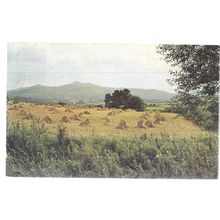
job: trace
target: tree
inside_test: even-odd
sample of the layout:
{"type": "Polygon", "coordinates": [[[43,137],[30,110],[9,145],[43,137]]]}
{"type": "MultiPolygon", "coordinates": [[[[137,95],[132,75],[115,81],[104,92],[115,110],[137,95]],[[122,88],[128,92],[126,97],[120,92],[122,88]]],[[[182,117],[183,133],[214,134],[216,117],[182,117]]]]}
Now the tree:
{"type": "Polygon", "coordinates": [[[137,111],[144,111],[144,107],[145,107],[143,100],[139,97],[137,96],[130,96],[128,100],[128,104],[127,107],[133,109],[135,109],[137,111]]]}
{"type": "Polygon", "coordinates": [[[107,108],[110,108],[111,104],[111,95],[109,93],[105,95],[105,101],[104,99],[105,103],[105,107],[107,108]]]}
{"type": "Polygon", "coordinates": [[[218,46],[204,45],[159,45],[157,50],[163,57],[167,63],[171,63],[171,67],[177,67],[178,69],[174,71],[170,71],[170,74],[174,76],[170,83],[177,86],[178,91],[192,92],[193,91],[200,94],[214,96],[219,90],[219,57],[220,47],[218,46]]]}
{"type": "Polygon", "coordinates": [[[205,128],[214,130],[218,129],[218,100],[217,95],[219,91],[219,58],[220,48],[219,46],[199,45],[158,45],[157,52],[161,54],[166,62],[171,64],[171,67],[176,68],[169,73],[174,77],[168,82],[172,85],[176,85],[178,94],[173,100],[172,111],[176,112],[185,116],[186,117],[191,119],[198,124],[205,128]]]}
{"type": "Polygon", "coordinates": [[[144,109],[144,102],[139,97],[131,95],[129,90],[127,89],[123,89],[125,90],[115,90],[112,94],[112,95],[108,93],[108,94],[105,95],[105,107],[108,108],[116,108],[125,109],[130,108],[135,109],[138,111],[143,111],[144,109]]]}
{"type": "Polygon", "coordinates": [[[113,95],[107,94],[105,96],[105,107],[108,108],[118,108],[125,109],[127,105],[127,101],[131,95],[129,90],[127,89],[123,89],[125,90],[116,90],[111,94],[113,95]]]}

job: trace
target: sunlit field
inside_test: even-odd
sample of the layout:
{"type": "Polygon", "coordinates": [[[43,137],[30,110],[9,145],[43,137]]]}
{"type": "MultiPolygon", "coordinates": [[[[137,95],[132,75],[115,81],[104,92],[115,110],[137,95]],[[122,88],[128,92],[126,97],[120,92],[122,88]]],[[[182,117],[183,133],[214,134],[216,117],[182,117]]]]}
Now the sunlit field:
{"type": "Polygon", "coordinates": [[[54,133],[59,124],[64,124],[70,134],[91,135],[91,134],[106,135],[140,135],[144,133],[155,135],[159,135],[162,133],[166,133],[170,135],[185,137],[206,134],[209,132],[203,130],[192,122],[174,113],[167,113],[155,111],[146,111],[146,115],[142,112],[137,112],[131,109],[129,110],[105,109],[97,108],[78,108],[69,106],[49,105],[39,105],[27,103],[13,104],[12,103],[8,105],[8,118],[9,124],[16,121],[21,121],[28,125],[34,120],[38,120],[42,123],[44,123],[50,132],[54,133]],[[127,124],[127,128],[116,128],[122,119],[127,124]],[[89,124],[84,126],[79,126],[89,118],[89,124]],[[143,126],[138,128],[138,122],[143,120],[143,126]],[[163,118],[163,119],[156,122],[158,115],[163,118]],[[152,126],[145,125],[146,121],[152,123],[152,126]],[[47,117],[51,119],[50,122],[44,118],[47,117]],[[76,119],[73,118],[77,115],[76,119]]]}

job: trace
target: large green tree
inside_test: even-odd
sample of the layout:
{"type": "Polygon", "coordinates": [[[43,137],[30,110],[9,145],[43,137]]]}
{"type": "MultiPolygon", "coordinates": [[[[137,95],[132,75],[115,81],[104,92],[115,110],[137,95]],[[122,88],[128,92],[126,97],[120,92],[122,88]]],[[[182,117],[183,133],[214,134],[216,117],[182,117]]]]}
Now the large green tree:
{"type": "Polygon", "coordinates": [[[166,62],[172,64],[170,65],[176,69],[169,72],[174,78],[169,82],[172,84],[177,85],[177,91],[194,92],[199,93],[205,95],[209,95],[214,96],[219,90],[219,56],[220,48],[219,46],[203,45],[158,45],[157,51],[162,55],[166,62]]]}
{"type": "Polygon", "coordinates": [[[220,48],[219,46],[203,45],[158,45],[157,50],[163,57],[166,62],[171,64],[172,69],[169,73],[173,76],[169,83],[178,86],[176,90],[178,94],[173,100],[172,110],[186,116],[205,128],[215,130],[218,128],[218,103],[219,81],[219,58],[220,48]]]}
{"type": "Polygon", "coordinates": [[[136,96],[131,95],[129,90],[127,89],[123,89],[125,90],[115,90],[112,94],[112,95],[108,93],[108,94],[105,95],[105,107],[108,108],[114,108],[127,109],[129,108],[134,109],[138,111],[143,111],[144,109],[144,103],[142,99],[136,96]]]}

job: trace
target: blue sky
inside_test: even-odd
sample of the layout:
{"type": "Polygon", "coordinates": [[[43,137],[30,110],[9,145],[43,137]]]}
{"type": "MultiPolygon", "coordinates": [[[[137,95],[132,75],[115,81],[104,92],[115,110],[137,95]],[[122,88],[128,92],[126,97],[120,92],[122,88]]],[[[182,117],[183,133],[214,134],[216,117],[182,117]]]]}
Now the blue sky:
{"type": "Polygon", "coordinates": [[[23,87],[32,86],[36,84],[55,86],[71,83],[75,81],[88,82],[102,86],[115,87],[140,88],[147,89],[159,89],[171,92],[174,92],[174,87],[170,87],[166,81],[170,77],[169,72],[170,66],[161,59],[160,55],[156,53],[156,48],[154,45],[136,44],[69,44],[65,43],[61,44],[31,43],[10,43],[8,46],[8,90],[23,87]]]}

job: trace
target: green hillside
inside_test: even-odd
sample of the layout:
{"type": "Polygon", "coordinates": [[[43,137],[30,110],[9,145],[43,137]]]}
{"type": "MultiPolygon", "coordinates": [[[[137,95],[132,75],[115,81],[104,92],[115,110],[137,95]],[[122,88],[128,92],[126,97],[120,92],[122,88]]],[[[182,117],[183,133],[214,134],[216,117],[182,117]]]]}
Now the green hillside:
{"type": "MultiPolygon", "coordinates": [[[[48,101],[55,102],[59,101],[72,102],[74,103],[80,101],[90,102],[104,100],[105,94],[110,93],[117,89],[123,89],[121,88],[116,88],[104,87],[96,85],[89,83],[85,83],[75,82],[70,84],[54,87],[50,86],[36,85],[31,87],[21,88],[13,90],[9,90],[7,94],[9,98],[13,99],[17,97],[26,99],[30,101],[31,100],[48,101]]],[[[131,94],[136,95],[140,97],[146,101],[166,101],[170,99],[174,95],[164,91],[159,90],[147,89],[149,90],[141,89],[135,89],[129,88],[131,94]]]]}

